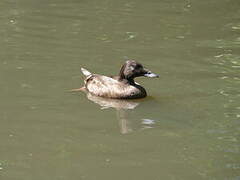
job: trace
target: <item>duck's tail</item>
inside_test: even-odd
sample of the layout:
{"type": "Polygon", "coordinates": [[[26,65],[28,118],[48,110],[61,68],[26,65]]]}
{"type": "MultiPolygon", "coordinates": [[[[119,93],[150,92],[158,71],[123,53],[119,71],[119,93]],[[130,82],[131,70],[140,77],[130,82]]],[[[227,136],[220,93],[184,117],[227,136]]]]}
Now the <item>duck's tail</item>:
{"type": "Polygon", "coordinates": [[[86,68],[81,68],[82,73],[86,76],[90,76],[92,73],[85,69],[86,68]]]}

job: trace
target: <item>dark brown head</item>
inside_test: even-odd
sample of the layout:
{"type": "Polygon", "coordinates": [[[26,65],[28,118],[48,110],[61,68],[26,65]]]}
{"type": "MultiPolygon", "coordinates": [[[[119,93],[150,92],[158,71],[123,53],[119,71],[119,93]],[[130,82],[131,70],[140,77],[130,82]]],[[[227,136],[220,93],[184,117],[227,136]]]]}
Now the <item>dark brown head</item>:
{"type": "Polygon", "coordinates": [[[135,77],[145,76],[148,77],[159,77],[159,76],[146,69],[142,66],[143,65],[133,60],[129,60],[125,62],[125,63],[121,68],[119,75],[120,79],[127,79],[129,81],[133,81],[135,77]]]}

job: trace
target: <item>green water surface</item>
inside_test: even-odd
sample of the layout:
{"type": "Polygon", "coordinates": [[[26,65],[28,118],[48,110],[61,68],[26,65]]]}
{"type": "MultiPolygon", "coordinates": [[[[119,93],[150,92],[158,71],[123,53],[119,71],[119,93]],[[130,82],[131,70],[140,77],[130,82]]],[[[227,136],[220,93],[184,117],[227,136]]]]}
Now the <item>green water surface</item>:
{"type": "Polygon", "coordinates": [[[142,180],[199,180],[203,179],[220,180],[240,180],[240,0],[234,0],[126,0],[67,0],[0,0],[0,180],[7,180],[142,180]],[[93,72],[108,75],[117,74],[121,66],[127,58],[135,59],[152,71],[160,75],[159,79],[138,78],[137,81],[146,88],[149,96],[141,100],[122,102],[111,102],[88,97],[83,93],[71,93],[67,90],[82,87],[83,77],[79,67],[84,67],[93,72]]]}

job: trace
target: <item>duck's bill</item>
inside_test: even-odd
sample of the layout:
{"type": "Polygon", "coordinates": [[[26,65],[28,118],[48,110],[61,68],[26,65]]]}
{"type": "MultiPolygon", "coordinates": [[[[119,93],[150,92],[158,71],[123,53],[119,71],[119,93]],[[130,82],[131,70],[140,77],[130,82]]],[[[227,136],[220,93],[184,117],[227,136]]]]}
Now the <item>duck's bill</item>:
{"type": "Polygon", "coordinates": [[[144,74],[145,77],[156,78],[158,78],[160,76],[151,72],[148,72],[144,74]]]}

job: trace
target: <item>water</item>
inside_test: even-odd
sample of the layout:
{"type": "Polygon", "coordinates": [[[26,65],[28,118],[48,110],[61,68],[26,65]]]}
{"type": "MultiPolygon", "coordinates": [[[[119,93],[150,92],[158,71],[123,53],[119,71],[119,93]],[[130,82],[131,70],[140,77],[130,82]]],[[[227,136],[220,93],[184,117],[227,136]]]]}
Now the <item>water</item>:
{"type": "Polygon", "coordinates": [[[240,123],[240,78],[239,74],[240,62],[240,1],[232,0],[222,0],[202,1],[192,0],[158,1],[154,0],[146,1],[126,0],[116,1],[102,0],[82,1],[70,0],[32,1],[28,0],[16,1],[1,0],[0,5],[0,100],[0,177],[4,180],[17,180],[102,179],[164,179],[168,180],[181,179],[221,179],[240,180],[240,123]],[[116,74],[126,58],[136,59],[149,69],[161,75],[159,79],[138,78],[138,82],[146,87],[149,97],[140,100],[123,102],[110,102],[89,97],[82,93],[69,93],[68,90],[79,87],[84,83],[79,67],[85,67],[93,72],[105,74],[116,74]]]}

